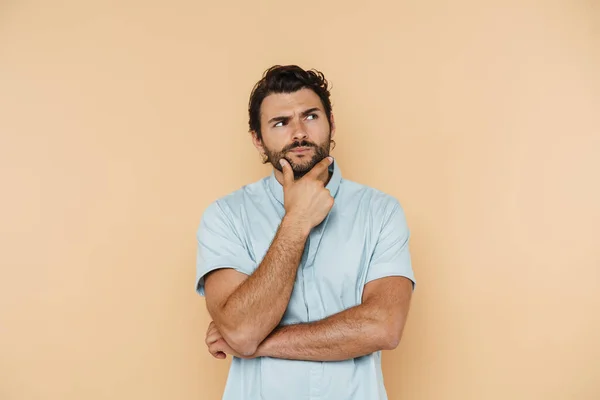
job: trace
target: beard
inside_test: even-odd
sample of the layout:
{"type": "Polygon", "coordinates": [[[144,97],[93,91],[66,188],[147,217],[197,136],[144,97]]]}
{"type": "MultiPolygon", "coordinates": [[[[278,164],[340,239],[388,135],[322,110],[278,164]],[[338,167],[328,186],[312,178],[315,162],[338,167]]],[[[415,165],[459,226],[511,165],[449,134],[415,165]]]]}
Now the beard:
{"type": "Polygon", "coordinates": [[[279,151],[273,151],[270,149],[264,148],[267,158],[266,162],[271,163],[274,168],[282,172],[284,172],[280,164],[280,159],[284,158],[291,165],[296,180],[302,177],[307,173],[318,163],[329,155],[330,151],[330,140],[328,139],[325,143],[321,145],[305,140],[295,142],[285,147],[279,151]],[[301,161],[297,162],[293,161],[287,154],[296,147],[306,147],[314,149],[312,157],[304,156],[301,161]]]}

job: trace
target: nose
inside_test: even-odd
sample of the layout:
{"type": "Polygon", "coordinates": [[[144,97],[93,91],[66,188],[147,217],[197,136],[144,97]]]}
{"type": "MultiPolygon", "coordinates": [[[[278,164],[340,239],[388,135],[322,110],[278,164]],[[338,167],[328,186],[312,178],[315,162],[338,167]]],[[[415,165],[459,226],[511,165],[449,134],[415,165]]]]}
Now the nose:
{"type": "Polygon", "coordinates": [[[296,121],[294,122],[293,131],[293,140],[295,141],[299,141],[303,140],[307,138],[307,135],[305,127],[303,121],[299,120],[301,121],[296,121]]]}

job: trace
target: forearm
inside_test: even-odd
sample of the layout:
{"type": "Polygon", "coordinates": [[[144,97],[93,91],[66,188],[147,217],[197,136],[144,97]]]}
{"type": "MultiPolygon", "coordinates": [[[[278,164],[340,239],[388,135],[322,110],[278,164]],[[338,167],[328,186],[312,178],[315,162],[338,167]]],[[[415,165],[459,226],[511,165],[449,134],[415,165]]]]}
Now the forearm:
{"type": "Polygon", "coordinates": [[[291,325],[278,328],[261,343],[254,356],[265,356],[277,358],[314,361],[336,361],[349,359],[366,355],[381,350],[394,348],[395,344],[390,339],[389,331],[383,315],[374,307],[363,304],[338,313],[322,320],[311,323],[291,325]]]}
{"type": "Polygon", "coordinates": [[[308,235],[308,230],[291,218],[284,218],[265,257],[255,271],[229,296],[221,307],[218,323],[226,336],[242,335],[243,339],[234,341],[249,344],[241,347],[256,348],[279,323],[288,305],[296,277],[298,267],[308,235]]]}

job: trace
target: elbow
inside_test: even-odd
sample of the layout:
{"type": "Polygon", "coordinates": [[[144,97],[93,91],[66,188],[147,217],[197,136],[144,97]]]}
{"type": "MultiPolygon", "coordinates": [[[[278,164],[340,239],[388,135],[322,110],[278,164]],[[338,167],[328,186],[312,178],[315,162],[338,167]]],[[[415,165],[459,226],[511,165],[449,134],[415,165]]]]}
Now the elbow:
{"type": "Polygon", "coordinates": [[[401,340],[403,328],[400,324],[391,324],[387,323],[380,330],[381,334],[380,339],[380,346],[382,350],[392,350],[396,349],[399,345],[401,340]]]}
{"type": "Polygon", "coordinates": [[[383,343],[382,349],[385,350],[393,350],[397,348],[400,342],[401,338],[399,334],[388,334],[384,340],[383,343]]]}

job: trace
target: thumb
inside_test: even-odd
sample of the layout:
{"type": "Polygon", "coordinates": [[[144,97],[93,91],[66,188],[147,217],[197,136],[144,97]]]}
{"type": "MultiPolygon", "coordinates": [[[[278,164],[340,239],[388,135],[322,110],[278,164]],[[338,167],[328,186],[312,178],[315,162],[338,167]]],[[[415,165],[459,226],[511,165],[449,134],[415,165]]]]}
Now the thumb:
{"type": "Polygon", "coordinates": [[[294,177],[292,169],[290,165],[286,160],[282,158],[280,161],[279,161],[282,167],[284,186],[283,184],[284,187],[289,186],[294,183],[294,177]]]}

